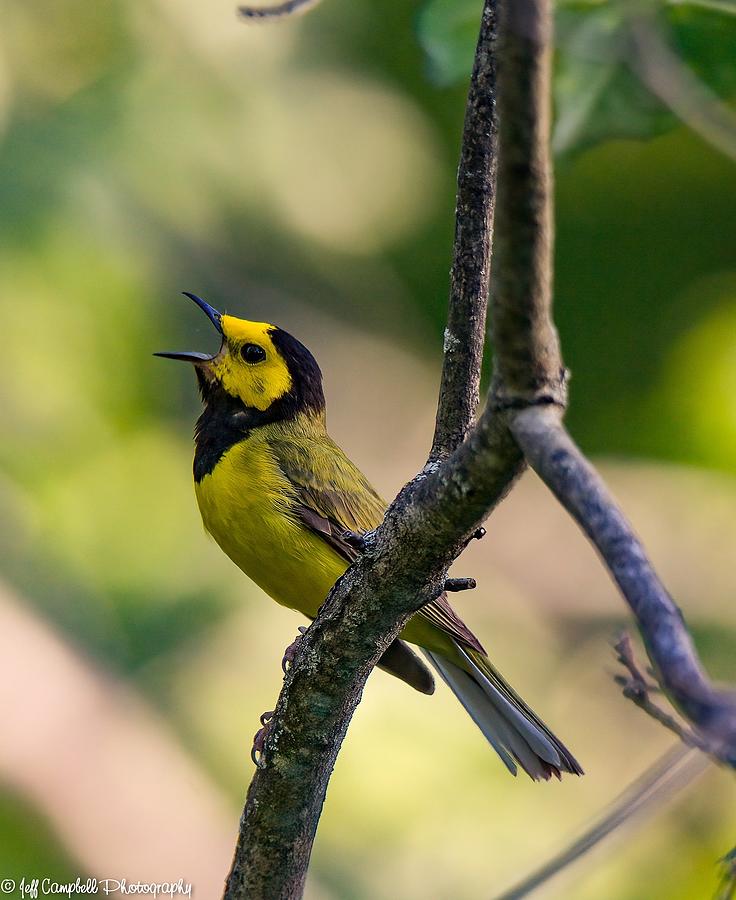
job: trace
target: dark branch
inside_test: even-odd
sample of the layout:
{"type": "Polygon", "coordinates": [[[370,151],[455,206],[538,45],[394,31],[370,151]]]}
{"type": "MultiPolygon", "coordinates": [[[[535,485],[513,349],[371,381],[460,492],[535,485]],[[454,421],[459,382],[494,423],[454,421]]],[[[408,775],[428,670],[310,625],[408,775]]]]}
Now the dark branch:
{"type": "Polygon", "coordinates": [[[473,421],[478,403],[481,371],[484,350],[495,198],[497,143],[495,41],[496,39],[495,4],[486,3],[467,101],[457,182],[456,215],[448,317],[444,338],[444,356],[436,424],[430,460],[445,458],[461,443],[473,421]]]}
{"type": "Polygon", "coordinates": [[[702,668],[681,613],[657,577],[641,545],[601,479],[567,434],[561,419],[566,400],[565,374],[552,317],[552,182],[549,158],[550,0],[517,0],[502,5],[499,87],[500,150],[495,274],[496,280],[492,317],[495,356],[494,405],[507,411],[507,421],[525,457],[584,530],[601,555],[635,615],[648,652],[663,687],[680,713],[703,734],[714,753],[736,765],[736,697],[713,687],[702,668]]]}
{"type": "Polygon", "coordinates": [[[497,408],[518,407],[547,401],[565,406],[565,381],[557,334],[552,321],[552,171],[549,155],[551,54],[551,14],[548,0],[514,0],[500,5],[502,42],[499,48],[499,117],[501,132],[499,159],[493,298],[491,325],[494,350],[494,401],[497,408]]]}
{"type": "Polygon", "coordinates": [[[289,17],[306,12],[318,4],[321,0],[285,0],[287,1],[272,6],[252,5],[245,5],[238,8],[239,15],[251,21],[275,20],[289,17]]]}
{"type": "Polygon", "coordinates": [[[528,461],[578,523],[596,548],[636,618],[648,653],[663,689],[679,711],[706,739],[716,754],[736,766],[736,695],[714,688],[702,668],[681,612],[658,578],[639,540],[602,480],[563,428],[558,410],[549,407],[528,409],[513,415],[511,428],[528,461]]]}

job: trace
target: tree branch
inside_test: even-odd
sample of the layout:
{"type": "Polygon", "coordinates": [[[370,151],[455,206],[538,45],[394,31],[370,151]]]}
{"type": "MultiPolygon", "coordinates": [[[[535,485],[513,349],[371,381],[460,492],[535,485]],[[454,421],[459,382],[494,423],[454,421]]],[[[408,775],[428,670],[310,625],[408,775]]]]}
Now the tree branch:
{"type": "Polygon", "coordinates": [[[336,584],[314,623],[300,640],[270,724],[259,766],[249,789],[234,858],[224,894],[227,900],[250,898],[298,898],[302,892],[313,841],[331,771],[369,672],[412,614],[441,591],[449,567],[493,507],[506,494],[521,467],[521,455],[507,428],[496,417],[485,416],[463,441],[476,404],[481,359],[493,210],[493,180],[496,137],[493,56],[496,29],[495,0],[485,0],[463,138],[463,164],[459,178],[456,238],[448,333],[468,346],[445,340],[446,358],[431,465],[405,487],[388,510],[382,526],[366,538],[366,551],[336,584]]]}
{"type": "Polygon", "coordinates": [[[473,421],[478,401],[485,337],[496,185],[498,131],[496,109],[496,3],[485,5],[479,41],[476,52],[467,101],[458,173],[453,260],[450,276],[450,295],[448,317],[444,338],[444,355],[436,424],[430,460],[443,459],[461,443],[473,421]]]}
{"type": "Polygon", "coordinates": [[[495,273],[497,282],[492,311],[495,356],[494,399],[496,407],[508,410],[507,421],[525,457],[593,542],[634,614],[662,686],[684,717],[702,732],[715,753],[736,767],[736,695],[715,689],[703,670],[681,613],[655,573],[642,546],[601,479],[566,432],[562,422],[566,378],[552,317],[552,244],[549,139],[550,19],[549,0],[517,0],[502,7],[499,83],[499,111],[501,132],[495,273]]]}
{"type": "Polygon", "coordinates": [[[500,5],[502,39],[499,50],[499,118],[502,131],[498,179],[499,183],[494,266],[495,281],[491,323],[495,364],[493,392],[495,407],[505,409],[540,403],[566,404],[565,379],[557,334],[551,318],[553,259],[552,197],[553,183],[549,153],[551,54],[551,14],[548,0],[514,0],[500,5]]]}
{"type": "Polygon", "coordinates": [[[565,431],[558,410],[549,407],[523,410],[513,416],[511,428],[528,461],[578,523],[596,548],[636,618],[646,648],[663,688],[682,715],[707,737],[718,755],[736,765],[736,695],[716,689],[705,674],[680,611],[656,575],[641,543],[600,477],[565,431]]]}

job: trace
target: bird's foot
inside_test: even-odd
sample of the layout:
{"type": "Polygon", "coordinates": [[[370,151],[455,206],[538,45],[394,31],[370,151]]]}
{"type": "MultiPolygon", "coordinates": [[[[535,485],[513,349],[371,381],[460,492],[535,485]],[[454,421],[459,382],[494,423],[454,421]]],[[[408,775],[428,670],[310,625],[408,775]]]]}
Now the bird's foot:
{"type": "Polygon", "coordinates": [[[268,735],[271,720],[275,711],[266,711],[260,717],[261,727],[254,736],[251,752],[251,758],[255,766],[263,768],[263,752],[266,739],[268,735]]]}
{"type": "Polygon", "coordinates": [[[290,645],[286,649],[283,656],[281,664],[284,673],[285,675],[293,662],[298,644],[304,634],[308,629],[304,626],[299,626],[298,630],[300,633],[290,645]]]}
{"type": "Polygon", "coordinates": [[[365,552],[367,544],[363,535],[357,532],[346,530],[341,536],[343,541],[360,553],[365,552]]]}

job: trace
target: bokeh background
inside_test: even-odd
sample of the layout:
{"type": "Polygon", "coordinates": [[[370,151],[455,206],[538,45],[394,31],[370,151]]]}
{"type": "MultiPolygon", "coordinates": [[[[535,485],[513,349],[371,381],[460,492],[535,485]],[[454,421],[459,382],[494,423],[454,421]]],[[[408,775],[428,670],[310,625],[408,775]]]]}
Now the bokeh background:
{"type": "MultiPolygon", "coordinates": [[[[421,466],[430,442],[439,370],[453,223],[454,181],[465,94],[464,66],[445,74],[424,51],[436,37],[436,21],[410,0],[329,0],[306,17],[265,28],[238,23],[231,0],[63,0],[46,4],[4,0],[0,41],[0,252],[2,308],[0,494],[0,877],[186,879],[204,899],[219,897],[251,768],[248,751],[261,711],[272,708],[281,683],[280,660],[301,619],[271,603],[204,537],[191,489],[191,431],[199,406],[191,370],[150,356],[157,349],[215,349],[217,335],[178,291],[195,291],[233,314],[280,323],[310,346],[324,368],[331,432],[388,498],[421,466]]],[[[479,589],[456,602],[501,669],[573,749],[588,774],[545,786],[510,777],[444,687],[427,699],[377,671],[371,678],[335,770],[315,848],[308,893],[313,900],[489,898],[576,835],[626,785],[672,744],[668,735],[619,696],[609,641],[626,618],[622,603],[584,540],[533,476],[526,476],[457,567],[478,578],[479,589]]],[[[601,466],[683,609],[713,676],[736,681],[733,559],[736,523],[736,164],[688,127],[671,122],[633,139],[607,127],[562,146],[557,174],[557,318],[572,379],[571,430],[601,466]]],[[[716,862],[736,841],[733,782],[714,770],[648,819],[603,846],[547,889],[548,897],[682,900],[710,896],[717,880],[716,862]]],[[[723,35],[728,17],[713,12],[704,34],[723,35]]],[[[632,121],[625,108],[606,113],[625,135],[632,121]]]]}

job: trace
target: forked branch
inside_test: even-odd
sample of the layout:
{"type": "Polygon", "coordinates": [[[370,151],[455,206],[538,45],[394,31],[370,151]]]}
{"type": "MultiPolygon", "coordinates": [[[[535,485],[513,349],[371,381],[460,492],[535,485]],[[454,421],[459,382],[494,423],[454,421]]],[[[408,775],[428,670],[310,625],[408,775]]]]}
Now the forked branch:
{"type": "Polygon", "coordinates": [[[456,231],[445,358],[434,442],[428,466],[395,498],[379,530],[367,536],[364,553],[336,584],[319,615],[298,644],[265,741],[261,763],[250,786],[225,896],[229,900],[300,897],[329,776],[370,670],[412,614],[441,590],[449,567],[521,471],[525,456],[593,541],[633,611],[662,684],[686,719],[719,743],[724,757],[736,764],[736,706],[731,696],[713,689],[698,660],[681,614],[655,575],[639,542],[598,476],[569,438],[561,422],[567,382],[552,317],[552,185],[549,145],[551,30],[550,0],[497,0],[485,0],[464,128],[456,212],[456,231]],[[486,406],[474,428],[471,423],[478,396],[494,211],[497,134],[500,146],[498,169],[496,287],[491,319],[495,354],[494,379],[486,406]],[[496,31],[499,35],[498,130],[496,120],[496,31]]]}

